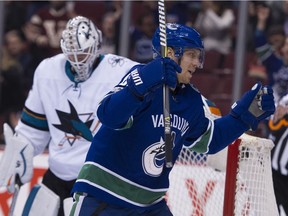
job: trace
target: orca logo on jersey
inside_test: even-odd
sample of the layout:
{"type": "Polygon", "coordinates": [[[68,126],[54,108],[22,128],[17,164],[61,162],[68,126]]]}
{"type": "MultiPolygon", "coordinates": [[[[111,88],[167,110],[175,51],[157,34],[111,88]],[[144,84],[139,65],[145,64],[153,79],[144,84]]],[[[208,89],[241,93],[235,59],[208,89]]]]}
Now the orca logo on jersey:
{"type": "MultiPolygon", "coordinates": [[[[165,161],[165,143],[162,137],[161,137],[159,142],[157,142],[151,145],[143,151],[142,158],[143,169],[146,174],[153,177],[157,177],[157,176],[161,175],[165,161]]],[[[174,142],[175,132],[172,132],[173,144],[174,147],[174,142]]]]}
{"type": "Polygon", "coordinates": [[[146,174],[153,177],[156,177],[160,175],[163,169],[163,167],[165,156],[165,143],[162,137],[161,137],[160,141],[155,143],[151,145],[147,148],[145,150],[143,153],[142,158],[143,169],[146,174]]]}

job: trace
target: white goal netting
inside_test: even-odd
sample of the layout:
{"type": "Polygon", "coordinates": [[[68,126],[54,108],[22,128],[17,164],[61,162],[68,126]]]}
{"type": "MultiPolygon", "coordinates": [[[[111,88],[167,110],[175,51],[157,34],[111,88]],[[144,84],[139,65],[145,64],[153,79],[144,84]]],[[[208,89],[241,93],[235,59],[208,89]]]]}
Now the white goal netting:
{"type": "Polygon", "coordinates": [[[234,215],[249,216],[267,216],[278,215],[276,203],[273,186],[271,164],[271,150],[274,145],[272,141],[268,139],[264,139],[245,135],[242,140],[239,146],[239,150],[238,159],[239,163],[236,176],[236,186],[234,215]]]}
{"type": "Polygon", "coordinates": [[[237,155],[229,150],[228,156],[235,160],[228,160],[228,167],[233,168],[226,171],[217,171],[219,167],[226,167],[226,153],[222,153],[211,160],[209,155],[209,166],[207,162],[207,155],[203,154],[199,154],[183,149],[170,175],[170,188],[167,194],[167,202],[174,216],[248,216],[278,216],[272,180],[270,152],[274,145],[271,140],[251,136],[244,134],[238,141],[231,145],[231,147],[237,148],[237,155]],[[225,196],[225,194],[231,193],[233,197],[225,196]],[[232,209],[230,213],[228,209],[232,209]]]}

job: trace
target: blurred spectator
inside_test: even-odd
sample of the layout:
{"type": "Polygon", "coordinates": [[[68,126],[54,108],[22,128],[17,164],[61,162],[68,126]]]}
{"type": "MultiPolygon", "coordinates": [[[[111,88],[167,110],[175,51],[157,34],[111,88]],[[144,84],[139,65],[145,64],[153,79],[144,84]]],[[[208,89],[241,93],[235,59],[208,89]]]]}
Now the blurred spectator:
{"type": "Polygon", "coordinates": [[[27,10],[26,21],[29,21],[34,14],[41,8],[43,7],[47,7],[49,5],[49,1],[29,1],[29,4],[27,0],[28,5],[27,6],[27,10]]]}
{"type": "Polygon", "coordinates": [[[131,25],[133,26],[137,26],[139,22],[140,17],[141,17],[146,14],[150,13],[154,14],[155,18],[155,21],[159,22],[158,21],[158,5],[157,1],[133,1],[131,7],[132,5],[131,12],[131,25]]]}
{"type": "Polygon", "coordinates": [[[252,2],[254,5],[255,16],[256,20],[255,27],[256,27],[259,18],[258,17],[259,14],[258,13],[259,8],[265,8],[269,9],[269,13],[267,15],[265,23],[266,21],[266,23],[262,30],[265,32],[265,35],[268,31],[269,27],[275,25],[275,24],[283,26],[283,22],[277,22],[275,23],[275,19],[273,18],[272,11],[270,4],[267,3],[270,1],[252,1],[252,2]]]}
{"type": "Polygon", "coordinates": [[[118,44],[118,40],[117,42],[118,37],[116,37],[116,24],[119,20],[120,17],[122,13],[122,7],[117,7],[115,11],[107,12],[103,17],[101,25],[102,34],[102,43],[100,53],[105,54],[110,53],[115,54],[117,53],[117,49],[116,45],[118,44]]]}
{"type": "Polygon", "coordinates": [[[202,1],[202,11],[198,15],[196,19],[194,27],[203,35],[203,39],[205,50],[209,51],[210,50],[215,50],[224,55],[228,54],[231,50],[232,46],[232,41],[231,32],[235,19],[233,11],[230,7],[230,2],[222,1],[202,1]]]}
{"type": "Polygon", "coordinates": [[[152,42],[152,38],[157,26],[155,22],[155,17],[153,13],[148,13],[142,16],[141,16],[138,24],[135,28],[131,34],[131,50],[132,52],[131,57],[132,59],[141,63],[146,63],[151,60],[153,59],[152,42]]]}
{"type": "Polygon", "coordinates": [[[257,16],[257,20],[256,33],[258,34],[262,34],[265,36],[267,36],[268,40],[267,42],[271,45],[272,45],[275,52],[280,58],[281,55],[281,47],[283,46],[285,38],[285,34],[283,25],[280,24],[276,25],[272,25],[271,26],[269,17],[270,19],[271,10],[267,5],[259,4],[258,3],[256,10],[257,16]]]}
{"type": "Polygon", "coordinates": [[[25,62],[27,57],[29,56],[25,56],[25,52],[27,48],[27,45],[24,39],[21,35],[19,31],[13,30],[6,33],[4,37],[4,45],[2,50],[1,65],[0,71],[1,93],[1,100],[0,113],[6,117],[5,121],[9,124],[14,128],[18,120],[19,115],[23,107],[25,98],[24,87],[24,69],[21,64],[25,62]]]}
{"type": "Polygon", "coordinates": [[[288,2],[287,0],[277,1],[269,0],[271,1],[266,1],[266,5],[267,5],[270,7],[271,11],[271,19],[270,21],[271,25],[283,25],[284,29],[286,35],[288,35],[288,2]]]}
{"type": "Polygon", "coordinates": [[[5,19],[4,28],[4,33],[8,32],[8,31],[16,29],[19,30],[22,28],[25,23],[26,20],[27,6],[25,3],[17,1],[4,1],[4,9],[5,7],[4,14],[4,21],[5,19]]]}
{"type": "Polygon", "coordinates": [[[23,32],[19,30],[11,30],[5,34],[5,45],[10,57],[16,61],[20,65],[23,76],[23,93],[25,97],[26,97],[32,85],[34,72],[37,66],[37,61],[35,61],[33,56],[32,56],[30,52],[28,43],[26,38],[23,32]]]}
{"type": "Polygon", "coordinates": [[[285,40],[285,33],[282,25],[273,25],[269,27],[267,33],[268,43],[272,45],[275,53],[276,54],[281,58],[282,54],[281,48],[283,47],[285,40]]]}
{"type": "Polygon", "coordinates": [[[201,10],[202,4],[201,6],[201,1],[192,1],[187,4],[186,5],[186,14],[187,20],[186,18],[186,23],[185,25],[192,27],[193,27],[195,22],[198,15],[201,10]]]}
{"type": "Polygon", "coordinates": [[[103,20],[101,24],[102,36],[102,43],[100,53],[103,54],[111,53],[114,54],[116,53],[115,34],[115,23],[114,14],[110,12],[109,12],[103,16],[103,20]]]}
{"type": "MultiPolygon", "coordinates": [[[[149,14],[153,14],[156,22],[158,26],[158,5],[157,1],[133,1],[132,4],[131,15],[132,25],[136,25],[136,27],[139,23],[139,19],[145,15],[149,14]]],[[[166,1],[165,3],[166,15],[166,22],[174,22],[184,24],[186,23],[186,18],[188,11],[187,12],[187,7],[188,3],[187,2],[179,1],[166,1]]]]}
{"type": "Polygon", "coordinates": [[[98,51],[103,54],[110,53],[117,54],[119,47],[119,41],[118,41],[120,33],[120,18],[122,14],[122,1],[74,1],[74,10],[77,15],[81,15],[86,17],[93,21],[96,25],[101,27],[103,41],[101,46],[101,50],[98,51]]]}
{"type": "Polygon", "coordinates": [[[121,31],[120,26],[121,28],[121,18],[120,18],[122,14],[123,2],[121,1],[112,1],[112,3],[108,4],[108,7],[106,9],[108,13],[110,11],[116,14],[116,17],[120,16],[119,17],[119,18],[115,20],[115,25],[114,23],[115,29],[115,35],[117,35],[115,42],[116,42],[116,54],[120,53],[119,52],[120,37],[121,31]]]}
{"type": "MultiPolygon", "coordinates": [[[[279,85],[275,83],[275,78],[278,76],[277,73],[288,73],[288,67],[287,69],[288,61],[288,42],[287,37],[284,36],[283,31],[281,31],[281,27],[270,27],[269,33],[266,37],[265,30],[267,27],[267,21],[270,15],[270,8],[262,5],[258,5],[257,10],[257,24],[255,34],[255,45],[257,54],[259,59],[266,69],[269,83],[271,86],[275,84],[279,85]]],[[[283,94],[279,92],[281,88],[275,87],[278,89],[275,89],[277,94],[283,94]]]]}
{"type": "Polygon", "coordinates": [[[274,74],[273,79],[274,77],[274,82],[273,86],[275,101],[278,102],[279,102],[281,98],[288,94],[288,68],[287,64],[288,54],[288,37],[286,40],[285,46],[284,44],[283,50],[285,50],[285,58],[286,60],[283,66],[274,74]]]}
{"type": "Polygon", "coordinates": [[[169,23],[174,23],[185,24],[186,22],[186,14],[185,12],[187,8],[187,3],[184,3],[180,1],[167,1],[165,2],[166,16],[166,22],[169,23]]]}
{"type": "MultiPolygon", "coordinates": [[[[268,84],[272,86],[274,93],[275,102],[278,103],[280,98],[281,98],[287,93],[286,91],[288,83],[288,38],[283,35],[283,31],[281,31],[281,28],[269,25],[270,9],[267,5],[259,4],[256,8],[257,18],[257,22],[255,34],[255,43],[256,51],[258,58],[263,66],[265,67],[268,78],[268,84]],[[277,31],[272,30],[276,28],[277,31]],[[276,37],[274,36],[276,32],[276,37]]],[[[266,127],[268,130],[268,122],[266,122],[266,127]]],[[[267,137],[268,133],[264,136],[267,137]]]]}
{"type": "Polygon", "coordinates": [[[74,11],[68,6],[68,2],[64,1],[60,1],[50,0],[48,6],[42,7],[31,17],[30,21],[26,24],[24,29],[26,37],[33,47],[33,55],[38,57],[38,62],[45,58],[57,54],[61,52],[60,46],[60,42],[61,34],[66,25],[69,18],[75,16],[74,11]]]}
{"type": "Polygon", "coordinates": [[[254,37],[255,29],[256,31],[257,20],[256,3],[255,1],[249,1],[248,4],[248,13],[247,28],[246,49],[248,51],[255,51],[254,37]]]}
{"type": "MultiPolygon", "coordinates": [[[[267,38],[267,43],[271,46],[275,55],[281,58],[281,50],[285,40],[285,34],[282,25],[278,24],[279,25],[271,25],[271,20],[270,7],[266,3],[262,2],[253,2],[253,22],[250,22],[250,26],[253,25],[253,27],[249,30],[254,31],[253,36],[255,33],[262,36],[267,38]]],[[[267,81],[268,78],[266,66],[264,66],[262,62],[258,59],[257,63],[253,65],[249,65],[249,72],[248,70],[249,75],[259,79],[267,81]]],[[[250,32],[248,32],[248,36],[251,42],[249,45],[251,49],[255,50],[255,42],[254,35],[252,38],[250,32]]],[[[269,80],[272,79],[270,75],[269,80]]],[[[250,63],[252,61],[249,59],[250,63]]]]}

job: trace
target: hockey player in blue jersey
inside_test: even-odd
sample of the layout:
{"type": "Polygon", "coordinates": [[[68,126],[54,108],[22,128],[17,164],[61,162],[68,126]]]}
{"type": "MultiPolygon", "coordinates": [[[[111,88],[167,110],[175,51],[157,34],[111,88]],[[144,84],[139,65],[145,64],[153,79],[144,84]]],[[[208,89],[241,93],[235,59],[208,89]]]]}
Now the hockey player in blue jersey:
{"type": "Polygon", "coordinates": [[[197,152],[216,153],[225,147],[249,129],[255,130],[259,122],[273,113],[275,109],[272,89],[258,83],[239,100],[233,104],[230,114],[214,120],[207,119],[204,114],[203,103],[199,91],[190,84],[190,80],[197,68],[202,67],[204,60],[204,47],[199,34],[192,28],[176,24],[167,24],[167,34],[168,58],[161,58],[160,51],[159,28],[155,33],[152,41],[155,53],[155,59],[148,64],[134,66],[129,74],[125,76],[114,91],[109,93],[102,101],[97,110],[98,116],[103,125],[95,136],[88,152],[85,163],[80,172],[72,191],[74,195],[74,203],[70,215],[105,215],[121,216],[125,215],[166,216],[172,215],[163,198],[169,187],[169,181],[168,177],[171,169],[165,166],[164,142],[163,93],[161,86],[166,83],[170,88],[170,106],[171,128],[173,140],[173,163],[183,147],[197,152]]]}

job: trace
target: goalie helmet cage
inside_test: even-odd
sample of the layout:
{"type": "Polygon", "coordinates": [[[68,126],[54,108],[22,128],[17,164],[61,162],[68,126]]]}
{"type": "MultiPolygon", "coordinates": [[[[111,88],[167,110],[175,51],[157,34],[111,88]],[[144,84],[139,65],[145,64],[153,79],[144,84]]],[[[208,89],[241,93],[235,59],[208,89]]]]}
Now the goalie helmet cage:
{"type": "Polygon", "coordinates": [[[271,140],[256,137],[244,134],[231,145],[228,149],[226,172],[218,171],[207,165],[207,154],[200,154],[183,149],[170,175],[170,187],[166,198],[169,206],[174,216],[279,216],[277,208],[272,179],[271,161],[270,154],[274,145],[271,140]]]}

